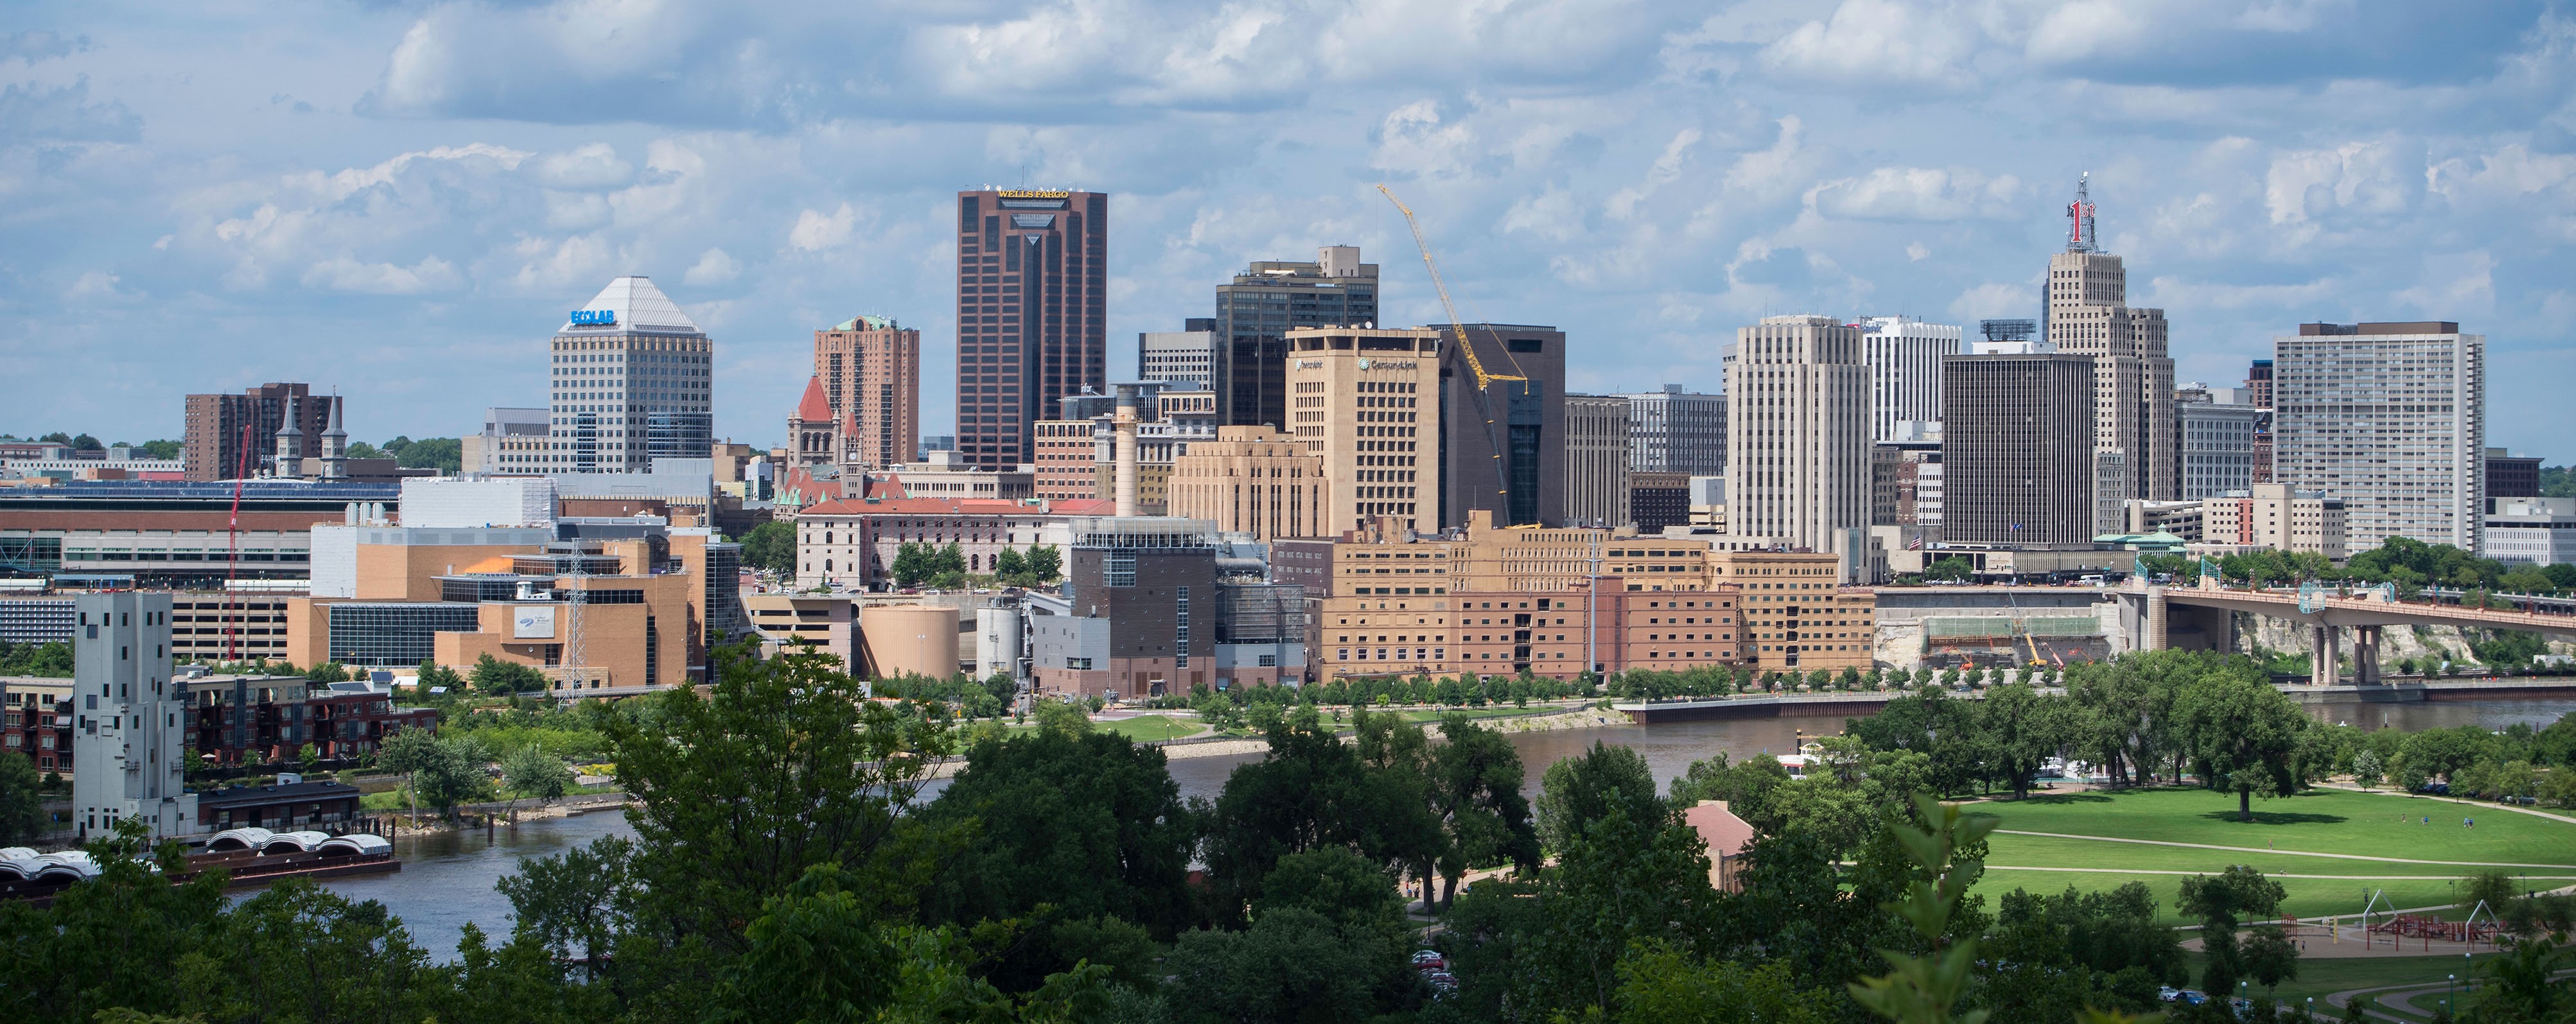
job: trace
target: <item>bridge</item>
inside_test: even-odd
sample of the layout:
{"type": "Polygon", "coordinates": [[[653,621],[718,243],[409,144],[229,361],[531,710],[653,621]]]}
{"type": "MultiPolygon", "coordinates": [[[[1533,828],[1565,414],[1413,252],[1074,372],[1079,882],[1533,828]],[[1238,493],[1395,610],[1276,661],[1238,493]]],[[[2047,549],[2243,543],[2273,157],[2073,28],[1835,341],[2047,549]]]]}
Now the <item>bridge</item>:
{"type": "Polygon", "coordinates": [[[2301,623],[2311,630],[2311,679],[2325,682],[2339,678],[2344,630],[2351,630],[2356,684],[2373,685],[2381,683],[2378,651],[2384,627],[2432,625],[2532,632],[2576,640],[2576,600],[2513,597],[2514,609],[2493,609],[2443,602],[2441,598],[2460,599],[2456,591],[2433,591],[2433,600],[2400,600],[2387,584],[2356,590],[2311,581],[2295,589],[2230,588],[2219,585],[2214,577],[2205,577],[2197,587],[2129,586],[2121,596],[2144,602],[2146,625],[2143,648],[2165,649],[2171,636],[2197,628],[2217,650],[2234,648],[2229,614],[2240,612],[2301,623]]]}

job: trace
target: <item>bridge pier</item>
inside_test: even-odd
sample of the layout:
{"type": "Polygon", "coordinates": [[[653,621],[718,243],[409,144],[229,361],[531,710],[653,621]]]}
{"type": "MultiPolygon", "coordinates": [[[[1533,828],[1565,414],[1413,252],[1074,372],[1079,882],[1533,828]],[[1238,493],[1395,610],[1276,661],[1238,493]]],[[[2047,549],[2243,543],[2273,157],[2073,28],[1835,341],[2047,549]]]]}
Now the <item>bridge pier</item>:
{"type": "Polygon", "coordinates": [[[2356,684],[2363,686],[2379,685],[2382,681],[2379,662],[2379,648],[2383,626],[2354,626],[2354,651],[2356,670],[2356,684]]]}
{"type": "Polygon", "coordinates": [[[2340,669],[2340,631],[2336,626],[2320,624],[2311,626],[2312,637],[2311,685],[2333,685],[2338,681],[2340,669]]]}

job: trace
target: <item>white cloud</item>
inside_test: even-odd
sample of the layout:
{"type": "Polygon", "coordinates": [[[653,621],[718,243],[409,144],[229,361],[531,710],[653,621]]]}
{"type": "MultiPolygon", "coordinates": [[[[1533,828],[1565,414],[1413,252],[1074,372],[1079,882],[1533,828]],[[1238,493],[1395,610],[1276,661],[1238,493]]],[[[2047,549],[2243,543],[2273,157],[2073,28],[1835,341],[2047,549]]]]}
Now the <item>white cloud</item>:
{"type": "Polygon", "coordinates": [[[463,282],[452,264],[431,255],[406,268],[387,263],[363,263],[345,256],[314,264],[300,278],[304,286],[339,291],[386,295],[407,295],[455,288],[463,282]]]}
{"type": "Polygon", "coordinates": [[[62,293],[64,300],[76,303],[86,303],[137,298],[137,294],[119,288],[120,276],[111,272],[99,270],[90,270],[80,274],[62,293]]]}
{"type": "Polygon", "coordinates": [[[2020,181],[2009,174],[1989,178],[1981,172],[1966,168],[1887,167],[1875,169],[1862,177],[1837,179],[1818,185],[1811,194],[1816,209],[1825,216],[1844,219],[1931,222],[2010,217],[2021,211],[2015,201],[2023,199],[2020,181]]]}
{"type": "Polygon", "coordinates": [[[605,142],[595,142],[567,151],[548,155],[537,164],[537,178],[547,186],[558,189],[605,189],[625,185],[633,179],[634,169],[632,164],[618,157],[615,147],[605,142]]]}
{"type": "Polygon", "coordinates": [[[684,275],[683,282],[692,285],[707,285],[727,283],[738,277],[741,271],[741,265],[721,248],[710,248],[703,253],[698,260],[684,275]]]}
{"type": "Polygon", "coordinates": [[[1966,323],[1988,319],[2036,318],[2042,302],[2042,292],[2038,284],[2014,284],[1989,282],[1969,288],[1952,301],[1947,308],[1950,315],[1966,323]]]}
{"type": "Polygon", "coordinates": [[[1890,83],[1947,90],[1965,87],[1976,79],[1970,61],[1980,42],[1972,22],[1948,10],[1929,10],[1902,0],[1842,0],[1828,20],[1807,22],[1762,49],[1761,61],[1770,71],[1810,84],[1828,87],[1874,87],[1890,83]]]}
{"type": "Polygon", "coordinates": [[[1621,190],[1610,198],[1607,207],[1610,217],[1625,221],[1634,216],[1637,206],[1659,189],[1680,179],[1690,150],[1701,140],[1702,134],[1697,128],[1686,128],[1676,133],[1650,167],[1643,182],[1636,186],[1621,190]]]}
{"type": "Polygon", "coordinates": [[[834,213],[826,214],[810,208],[801,212],[789,233],[789,244],[791,248],[804,251],[816,251],[837,247],[849,241],[857,215],[850,203],[843,202],[834,213]]]}
{"type": "Polygon", "coordinates": [[[2373,142],[2352,141],[2333,149],[2286,152],[2275,157],[2266,180],[2266,201],[2272,223],[2279,225],[2361,218],[2376,222],[2409,212],[2422,192],[2426,177],[2421,148],[2385,140],[2373,142]]]}

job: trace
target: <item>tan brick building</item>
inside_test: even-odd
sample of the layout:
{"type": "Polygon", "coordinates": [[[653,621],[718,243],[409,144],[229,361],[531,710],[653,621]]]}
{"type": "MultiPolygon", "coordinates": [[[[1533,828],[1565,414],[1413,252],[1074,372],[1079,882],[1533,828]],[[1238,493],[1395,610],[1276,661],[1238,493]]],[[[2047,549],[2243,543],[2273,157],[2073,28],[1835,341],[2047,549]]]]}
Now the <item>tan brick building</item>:
{"type": "Polygon", "coordinates": [[[1168,507],[1172,516],[1213,520],[1219,531],[1250,533],[1263,542],[1279,538],[1327,536],[1327,485],[1321,459],[1293,437],[1265,426],[1220,426],[1217,439],[1196,441],[1173,459],[1167,494],[1168,507]]]}
{"type": "Polygon", "coordinates": [[[1833,554],[1798,551],[1722,551],[1711,553],[1711,581],[1740,591],[1747,635],[1743,639],[1744,660],[1760,671],[1856,668],[1865,672],[1872,667],[1875,595],[1868,587],[1843,587],[1837,584],[1838,560],[1833,554]]]}
{"type": "Polygon", "coordinates": [[[1321,460],[1326,480],[1326,530],[1348,530],[1369,517],[1392,517],[1403,527],[1433,531],[1440,523],[1441,339],[1435,329],[1395,330],[1332,327],[1291,329],[1286,336],[1290,351],[1287,371],[1288,431],[1321,460]]]}
{"type": "Polygon", "coordinates": [[[920,331],[901,327],[892,318],[862,315],[828,329],[815,331],[813,375],[820,380],[834,420],[855,427],[856,436],[845,441],[871,470],[914,460],[919,441],[920,331]]]}

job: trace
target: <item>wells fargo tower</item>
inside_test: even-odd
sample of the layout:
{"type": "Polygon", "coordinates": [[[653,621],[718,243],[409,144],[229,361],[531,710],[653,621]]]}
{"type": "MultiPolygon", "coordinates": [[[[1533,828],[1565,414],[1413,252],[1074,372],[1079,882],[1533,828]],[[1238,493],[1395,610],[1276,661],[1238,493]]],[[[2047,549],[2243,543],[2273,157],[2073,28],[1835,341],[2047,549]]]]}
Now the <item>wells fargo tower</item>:
{"type": "Polygon", "coordinates": [[[981,468],[1008,468],[1035,461],[1034,423],[1053,418],[1060,399],[1088,388],[1105,393],[1106,194],[1080,191],[990,189],[958,193],[957,449],[961,461],[981,468]]]}

